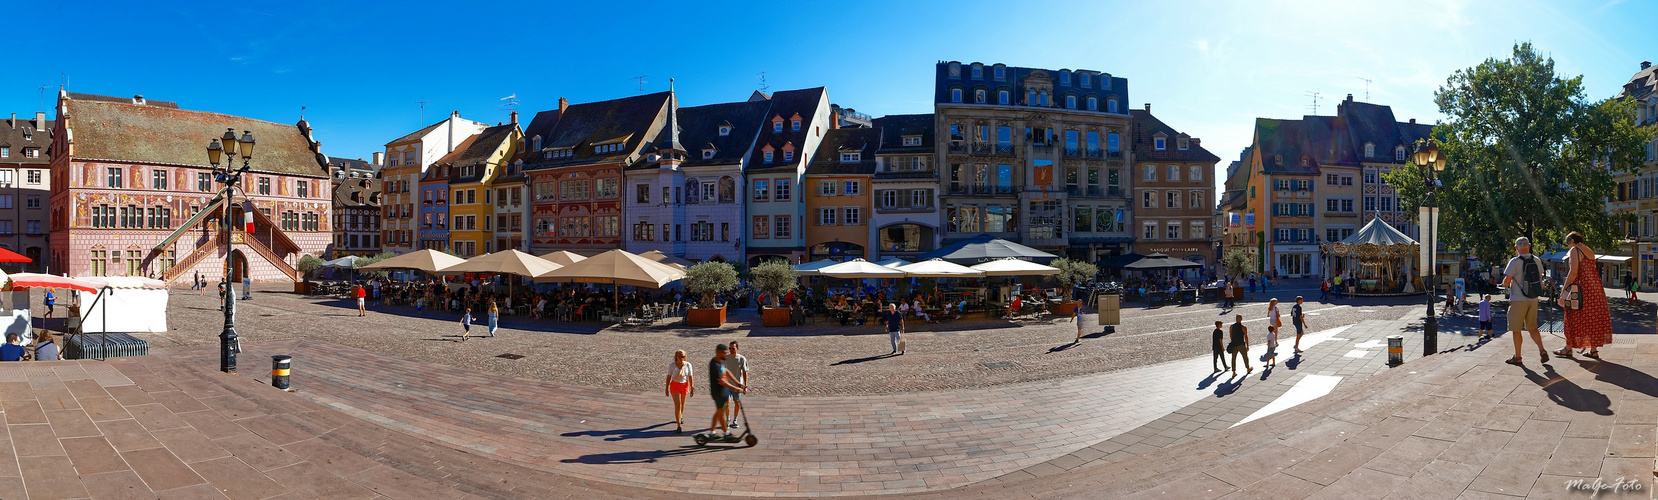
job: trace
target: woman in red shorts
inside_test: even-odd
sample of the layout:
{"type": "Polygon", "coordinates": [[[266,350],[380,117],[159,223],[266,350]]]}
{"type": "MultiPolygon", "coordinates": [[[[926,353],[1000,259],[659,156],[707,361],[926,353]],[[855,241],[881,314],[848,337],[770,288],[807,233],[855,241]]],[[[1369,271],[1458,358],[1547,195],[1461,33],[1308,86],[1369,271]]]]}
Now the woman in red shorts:
{"type": "Polygon", "coordinates": [[[682,433],[683,417],[685,402],[688,396],[694,393],[693,367],[687,362],[685,350],[677,350],[665,381],[665,393],[673,399],[677,433],[682,433]]]}

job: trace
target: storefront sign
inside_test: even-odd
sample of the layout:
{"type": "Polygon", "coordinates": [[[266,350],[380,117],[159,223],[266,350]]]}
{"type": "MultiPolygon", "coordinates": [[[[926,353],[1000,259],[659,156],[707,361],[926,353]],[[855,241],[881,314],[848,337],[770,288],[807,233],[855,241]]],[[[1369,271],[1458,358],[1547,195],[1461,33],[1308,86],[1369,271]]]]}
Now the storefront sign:
{"type": "Polygon", "coordinates": [[[1274,250],[1277,252],[1318,252],[1319,250],[1318,245],[1274,245],[1274,250]]]}

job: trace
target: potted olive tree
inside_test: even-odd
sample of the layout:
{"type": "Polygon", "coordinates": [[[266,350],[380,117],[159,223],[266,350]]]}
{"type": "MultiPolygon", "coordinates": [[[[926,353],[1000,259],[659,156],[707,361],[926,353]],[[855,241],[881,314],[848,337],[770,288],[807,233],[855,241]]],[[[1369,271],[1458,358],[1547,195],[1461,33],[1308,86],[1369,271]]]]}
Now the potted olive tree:
{"type": "Polygon", "coordinates": [[[716,295],[734,290],[738,283],[738,274],[732,265],[722,262],[704,262],[692,266],[685,271],[684,285],[687,291],[701,296],[698,305],[688,311],[687,322],[690,326],[707,327],[719,327],[725,322],[727,310],[724,304],[716,304],[716,295]]]}
{"type": "Polygon", "coordinates": [[[1075,286],[1085,283],[1095,277],[1098,273],[1098,268],[1093,264],[1081,261],[1062,258],[1053,261],[1050,265],[1060,271],[1055,277],[1061,285],[1062,297],[1062,302],[1054,307],[1054,314],[1062,316],[1071,316],[1080,303],[1072,299],[1072,294],[1075,286]]]}
{"type": "Polygon", "coordinates": [[[1256,268],[1256,260],[1254,255],[1245,250],[1236,249],[1227,253],[1223,256],[1221,265],[1231,278],[1228,282],[1228,287],[1226,291],[1235,300],[1242,300],[1242,288],[1237,286],[1236,280],[1240,280],[1252,270],[1256,268]]]}
{"type": "Polygon", "coordinates": [[[311,280],[316,272],[321,269],[325,261],[311,254],[304,254],[298,261],[295,268],[302,273],[302,281],[295,283],[295,288],[294,292],[298,294],[309,294],[312,285],[311,280]]]}
{"type": "MultiPolygon", "coordinates": [[[[780,296],[798,287],[798,282],[792,266],[786,262],[773,260],[750,269],[750,276],[751,284],[771,300],[773,305],[780,305],[780,296]]],[[[762,311],[762,325],[767,326],[790,326],[790,311],[785,307],[764,307],[762,311]]]]}

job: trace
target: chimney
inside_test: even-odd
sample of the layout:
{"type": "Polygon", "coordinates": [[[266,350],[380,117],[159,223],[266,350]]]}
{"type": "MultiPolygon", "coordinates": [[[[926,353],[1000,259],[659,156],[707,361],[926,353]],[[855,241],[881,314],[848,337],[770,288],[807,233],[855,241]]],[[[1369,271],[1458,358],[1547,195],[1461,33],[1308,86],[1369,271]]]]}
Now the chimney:
{"type": "Polygon", "coordinates": [[[1644,70],[1650,67],[1652,63],[1649,61],[1642,61],[1640,65],[1641,69],[1644,70]]]}
{"type": "Polygon", "coordinates": [[[458,110],[454,110],[453,112],[452,110],[451,118],[459,118],[460,114],[458,110]]]}
{"type": "Polygon", "coordinates": [[[1199,146],[1201,145],[1201,140],[1202,139],[1193,137],[1194,138],[1190,138],[1190,143],[1191,141],[1192,145],[1199,146]]]}
{"type": "Polygon", "coordinates": [[[518,124],[518,114],[515,110],[510,113],[510,123],[514,124],[518,124]]]}
{"type": "Polygon", "coordinates": [[[1416,119],[1413,118],[1409,120],[1409,124],[1413,126],[1416,125],[1416,119]]]}
{"type": "Polygon", "coordinates": [[[12,129],[16,129],[16,113],[14,112],[11,116],[9,123],[12,129]]]}
{"type": "Polygon", "coordinates": [[[1346,95],[1346,97],[1345,101],[1348,102],[1352,102],[1353,100],[1353,94],[1350,93],[1346,95]]]}
{"type": "Polygon", "coordinates": [[[569,104],[566,98],[560,97],[558,101],[559,106],[559,110],[561,114],[567,109],[569,104]]]}
{"type": "Polygon", "coordinates": [[[372,163],[376,165],[381,165],[382,156],[382,152],[374,152],[372,155],[372,163]]]}
{"type": "Polygon", "coordinates": [[[36,131],[45,131],[45,114],[42,110],[36,113],[35,123],[36,125],[36,131]]]}
{"type": "Polygon", "coordinates": [[[1151,102],[1150,104],[1149,102],[1144,104],[1144,110],[1149,113],[1151,110],[1151,102]]]}
{"type": "Polygon", "coordinates": [[[145,103],[144,97],[140,94],[141,95],[134,95],[132,99],[132,103],[138,105],[144,105],[145,103]]]}

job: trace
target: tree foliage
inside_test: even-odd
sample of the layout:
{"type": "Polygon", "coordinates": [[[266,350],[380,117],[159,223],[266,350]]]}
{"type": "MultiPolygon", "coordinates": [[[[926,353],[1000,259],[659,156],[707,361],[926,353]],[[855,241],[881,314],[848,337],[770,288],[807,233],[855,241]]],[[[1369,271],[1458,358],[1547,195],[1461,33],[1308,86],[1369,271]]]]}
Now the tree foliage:
{"type": "Polygon", "coordinates": [[[777,260],[771,260],[750,268],[750,280],[752,285],[763,293],[776,303],[781,295],[796,288],[798,283],[792,266],[785,261],[777,260]]]}
{"type": "Polygon", "coordinates": [[[685,271],[684,286],[688,292],[701,294],[700,308],[715,308],[715,298],[716,294],[728,292],[736,288],[738,281],[738,274],[732,265],[722,262],[703,262],[690,267],[685,271]]]}
{"type": "MultiPolygon", "coordinates": [[[[385,260],[397,255],[389,252],[383,252],[367,257],[362,257],[355,261],[355,265],[359,268],[371,264],[385,260]]],[[[388,271],[379,270],[381,271],[362,271],[360,275],[376,278],[385,278],[389,276],[388,271]]]]}
{"type": "Polygon", "coordinates": [[[314,255],[306,254],[300,257],[294,268],[304,274],[304,279],[308,281],[313,277],[315,272],[321,269],[323,265],[326,261],[314,255]]]}
{"type": "MultiPolygon", "coordinates": [[[[1568,78],[1556,74],[1554,62],[1527,43],[1515,44],[1510,59],[1488,59],[1479,65],[1455,72],[1436,93],[1436,104],[1448,120],[1433,129],[1449,165],[1439,176],[1442,185],[1435,194],[1440,211],[1437,230],[1448,248],[1466,250],[1486,262],[1499,262],[1512,252],[1512,240],[1521,235],[1539,243],[1560,241],[1567,232],[1579,230],[1593,247],[1608,248],[1623,235],[1618,225],[1624,218],[1607,212],[1603,201],[1614,194],[1613,172],[1640,166],[1644,143],[1652,138],[1652,130],[1634,127],[1634,103],[1614,98],[1592,103],[1586,96],[1581,76],[1568,78]]],[[[1428,192],[1422,174],[1412,166],[1383,176],[1401,193],[1403,206],[1423,206],[1428,192]]]]}
{"type": "Polygon", "coordinates": [[[1094,264],[1066,258],[1061,258],[1053,261],[1050,265],[1061,271],[1054,277],[1060,282],[1062,289],[1062,297],[1069,301],[1072,296],[1072,291],[1075,286],[1086,282],[1098,275],[1099,270],[1094,264]]]}
{"type": "Polygon", "coordinates": [[[1244,275],[1256,268],[1255,255],[1243,249],[1234,249],[1224,255],[1221,263],[1224,270],[1232,277],[1236,278],[1244,275]]]}

